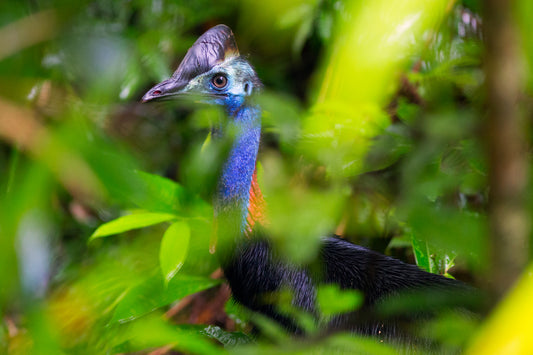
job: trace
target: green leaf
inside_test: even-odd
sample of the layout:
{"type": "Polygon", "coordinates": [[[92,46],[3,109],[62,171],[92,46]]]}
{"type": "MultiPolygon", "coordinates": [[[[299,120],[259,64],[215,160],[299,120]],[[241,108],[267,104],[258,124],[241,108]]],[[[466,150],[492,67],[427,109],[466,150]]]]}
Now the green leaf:
{"type": "Polygon", "coordinates": [[[334,285],[323,285],[318,288],[317,297],[318,302],[321,313],[326,317],[347,312],[353,311],[360,307],[363,301],[363,297],[360,292],[353,290],[341,290],[338,285],[334,285]]]}
{"type": "MultiPolygon", "coordinates": [[[[401,353],[405,353],[393,347],[392,343],[388,343],[379,342],[375,339],[371,337],[365,337],[352,334],[343,333],[339,333],[327,338],[324,342],[324,353],[351,354],[362,354],[385,355],[391,355],[401,353]]],[[[413,353],[412,347],[410,348],[411,352],[404,352],[407,353],[413,353]]]]}
{"type": "Polygon", "coordinates": [[[166,285],[172,279],[181,268],[187,256],[191,232],[189,226],[185,222],[179,221],[171,225],[165,232],[161,242],[159,258],[161,271],[166,285]]]}
{"type": "Polygon", "coordinates": [[[97,238],[117,234],[134,229],[141,228],[176,219],[176,215],[165,213],[155,213],[147,212],[145,213],[137,213],[123,216],[102,225],[93,233],[89,240],[89,241],[97,238]]]}
{"type": "Polygon", "coordinates": [[[212,326],[212,325],[205,328],[204,331],[206,335],[217,340],[225,346],[228,347],[233,347],[239,345],[250,343],[252,342],[252,339],[246,334],[242,332],[236,331],[238,332],[229,332],[224,330],[217,326],[212,326]]]}
{"type": "Polygon", "coordinates": [[[252,311],[246,308],[231,297],[226,303],[224,309],[229,318],[233,320],[238,327],[237,329],[244,329],[252,316],[252,311]]]}
{"type": "Polygon", "coordinates": [[[432,272],[432,269],[430,256],[429,249],[427,241],[420,240],[413,235],[412,238],[412,245],[416,263],[419,267],[425,270],[425,271],[432,272]]]}
{"type": "Polygon", "coordinates": [[[177,183],[164,177],[139,171],[135,172],[140,178],[144,184],[144,193],[141,198],[134,199],[133,203],[144,209],[156,212],[172,213],[181,216],[196,217],[210,219],[213,214],[211,206],[206,202],[177,183]]]}
{"type": "Polygon", "coordinates": [[[113,353],[118,352],[136,353],[141,350],[145,350],[149,348],[159,347],[171,345],[173,349],[177,350],[181,353],[190,354],[226,354],[227,352],[222,348],[212,343],[208,337],[192,327],[186,326],[177,326],[169,324],[167,320],[160,315],[155,314],[143,319],[142,321],[134,322],[127,327],[123,327],[117,337],[113,340],[119,344],[115,348],[113,353]]]}
{"type": "Polygon", "coordinates": [[[123,298],[119,301],[110,323],[125,323],[134,320],[159,308],[181,299],[186,296],[212,287],[220,283],[220,280],[214,280],[210,278],[186,275],[178,275],[171,280],[166,287],[160,273],[155,276],[151,277],[129,290],[123,298]]]}
{"type": "Polygon", "coordinates": [[[444,275],[452,278],[454,277],[447,272],[454,266],[455,255],[456,254],[450,251],[446,252],[446,251],[433,245],[427,241],[416,237],[413,233],[412,240],[412,244],[416,262],[418,266],[429,272],[444,275]]]}

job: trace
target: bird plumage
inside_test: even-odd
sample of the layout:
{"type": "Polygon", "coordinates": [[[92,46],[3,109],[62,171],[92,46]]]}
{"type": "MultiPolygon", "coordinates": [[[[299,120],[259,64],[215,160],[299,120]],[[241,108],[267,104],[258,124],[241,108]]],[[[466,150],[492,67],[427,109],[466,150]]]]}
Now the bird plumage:
{"type": "Polygon", "coordinates": [[[233,142],[227,159],[223,165],[214,198],[215,217],[221,246],[217,252],[220,256],[222,266],[236,300],[254,311],[260,312],[283,324],[289,330],[299,332],[299,327],[290,318],[279,312],[268,296],[287,288],[292,294],[292,305],[317,316],[316,294],[318,286],[323,283],[339,285],[343,289],[353,289],[361,291],[365,298],[364,305],[360,310],[330,320],[326,327],[332,329],[350,329],[365,334],[395,337],[399,334],[398,319],[385,317],[376,311],[376,305],[402,292],[426,289],[444,293],[463,292],[469,288],[457,281],[425,272],[416,267],[350,243],[336,237],[324,237],[317,265],[307,266],[296,266],[276,254],[261,226],[265,218],[257,206],[264,205],[255,178],[255,169],[261,131],[261,111],[249,98],[262,87],[261,83],[252,66],[239,54],[231,29],[224,25],[218,25],[205,32],[192,46],[172,77],[156,85],[145,94],[144,101],[190,94],[200,95],[203,101],[224,106],[229,118],[228,128],[233,134],[233,142]]]}

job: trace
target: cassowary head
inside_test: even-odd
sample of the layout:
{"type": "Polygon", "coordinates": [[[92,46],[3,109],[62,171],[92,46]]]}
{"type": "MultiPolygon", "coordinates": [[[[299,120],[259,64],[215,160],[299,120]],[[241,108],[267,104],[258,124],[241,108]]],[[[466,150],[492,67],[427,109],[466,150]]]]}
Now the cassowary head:
{"type": "MultiPolygon", "coordinates": [[[[230,118],[224,125],[212,127],[213,137],[217,138],[218,148],[222,147],[221,143],[225,144],[222,150],[220,169],[216,171],[217,179],[214,195],[214,207],[219,237],[229,241],[223,245],[231,251],[232,240],[239,237],[247,230],[251,230],[254,220],[248,221],[249,207],[260,204],[254,200],[262,199],[259,189],[253,190],[253,202],[250,196],[261,132],[261,112],[258,106],[246,100],[252,93],[260,89],[262,85],[253,68],[239,53],[231,29],[223,24],[210,29],[196,40],[171,78],[167,79],[151,88],[142,98],[143,102],[162,99],[171,99],[188,95],[207,103],[223,105],[230,118]]],[[[204,169],[209,172],[215,170],[204,169]]]]}
{"type": "Polygon", "coordinates": [[[161,99],[171,99],[184,94],[201,96],[203,101],[226,106],[231,111],[244,103],[245,98],[261,87],[261,83],[251,65],[240,55],[231,29],[225,25],[217,25],[200,36],[189,50],[178,68],[170,78],[154,86],[142,98],[143,102],[161,99]]]}

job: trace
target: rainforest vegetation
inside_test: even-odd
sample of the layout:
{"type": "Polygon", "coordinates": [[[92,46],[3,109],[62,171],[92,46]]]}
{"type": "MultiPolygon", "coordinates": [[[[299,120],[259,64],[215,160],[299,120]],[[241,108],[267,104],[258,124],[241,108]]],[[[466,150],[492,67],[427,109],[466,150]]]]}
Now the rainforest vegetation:
{"type": "MultiPolygon", "coordinates": [[[[533,102],[533,2],[529,0],[372,0],[183,1],[179,0],[3,0],[0,4],[0,354],[397,354],[402,346],[348,333],[320,334],[310,315],[295,309],[280,295],[277,306],[305,330],[306,337],[292,337],[272,321],[251,312],[234,302],[214,251],[212,192],[227,148],[211,139],[210,128],[226,119],[222,109],[194,101],[141,103],[142,95],[156,83],[169,78],[198,36],[219,23],[232,27],[241,54],[253,65],[265,87],[255,99],[262,109],[262,133],[257,177],[265,198],[269,233],[279,253],[299,266],[316,260],[320,237],[336,234],[352,242],[474,286],[487,295],[476,316],[466,317],[447,311],[421,325],[418,332],[435,341],[435,352],[478,354],[533,354],[533,284],[530,245],[533,208],[531,161],[533,102]]],[[[318,288],[317,301],[325,318],[359,308],[364,295],[331,287],[318,288]]],[[[407,299],[387,305],[409,309],[417,299],[407,299]]]]}

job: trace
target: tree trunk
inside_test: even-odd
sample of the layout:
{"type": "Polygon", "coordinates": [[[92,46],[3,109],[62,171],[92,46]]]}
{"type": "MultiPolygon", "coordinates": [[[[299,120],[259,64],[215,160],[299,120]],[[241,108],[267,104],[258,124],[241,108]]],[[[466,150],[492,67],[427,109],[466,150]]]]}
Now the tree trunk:
{"type": "Polygon", "coordinates": [[[497,301],[517,279],[527,262],[529,253],[529,218],[526,207],[526,189],[528,178],[528,165],[525,138],[525,123],[521,118],[519,99],[522,87],[522,78],[525,77],[519,53],[518,33],[513,20],[513,1],[497,0],[485,0],[484,30],[486,42],[486,81],[488,117],[485,124],[489,169],[489,210],[491,241],[490,290],[497,301]]]}

